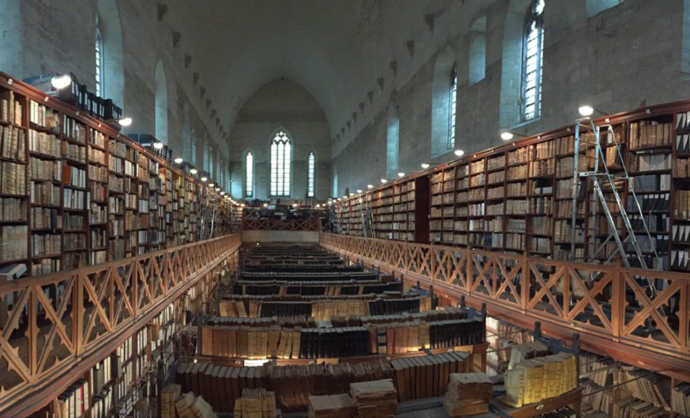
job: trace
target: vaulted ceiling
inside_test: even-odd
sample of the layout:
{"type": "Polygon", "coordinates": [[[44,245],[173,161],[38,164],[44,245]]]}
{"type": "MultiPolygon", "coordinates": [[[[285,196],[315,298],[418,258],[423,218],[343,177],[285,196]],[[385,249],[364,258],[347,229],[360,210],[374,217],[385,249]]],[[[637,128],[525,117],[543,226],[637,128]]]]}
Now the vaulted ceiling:
{"type": "MultiPolygon", "coordinates": [[[[193,57],[193,69],[201,74],[198,86],[205,86],[224,127],[229,131],[244,103],[262,86],[276,79],[285,78],[300,84],[312,94],[325,111],[333,138],[364,102],[369,107],[368,93],[378,89],[377,80],[391,75],[391,61],[401,62],[415,54],[408,49],[408,41],[426,37],[432,39],[430,23],[431,16],[438,21],[448,10],[458,8],[466,0],[211,0],[171,1],[167,2],[169,24],[181,32],[183,49],[193,57]]],[[[483,1],[473,0],[479,7],[483,1]]]]}

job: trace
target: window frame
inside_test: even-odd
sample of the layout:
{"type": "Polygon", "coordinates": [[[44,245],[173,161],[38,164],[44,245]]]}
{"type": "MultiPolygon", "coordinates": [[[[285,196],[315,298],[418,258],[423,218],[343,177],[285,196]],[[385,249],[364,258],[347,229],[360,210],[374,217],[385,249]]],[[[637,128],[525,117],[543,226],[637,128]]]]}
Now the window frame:
{"type": "Polygon", "coordinates": [[[455,146],[456,135],[457,101],[457,68],[455,67],[451,73],[451,80],[450,82],[448,110],[449,113],[448,118],[448,127],[447,150],[453,150],[455,146]]]}
{"type": "Polygon", "coordinates": [[[100,22],[100,18],[98,14],[96,14],[95,41],[94,50],[96,59],[96,63],[95,70],[96,68],[95,79],[96,83],[95,90],[95,94],[99,97],[103,97],[105,86],[105,75],[104,68],[105,58],[103,34],[100,22]]]}
{"type": "Polygon", "coordinates": [[[307,166],[307,198],[315,198],[315,186],[316,178],[315,180],[316,164],[316,158],[315,154],[312,150],[308,155],[307,166]]]}
{"type": "Polygon", "coordinates": [[[542,105],[542,83],[544,44],[544,18],[545,0],[533,0],[530,4],[524,29],[522,46],[523,46],[521,77],[522,77],[520,97],[520,114],[521,122],[529,122],[539,119],[541,115],[542,105]],[[533,57],[536,57],[536,61],[534,95],[534,109],[531,115],[527,113],[528,74],[528,68],[530,61],[533,57]],[[535,25],[537,46],[536,47],[536,54],[530,54],[529,44],[531,38],[533,25],[535,25]],[[538,11],[538,5],[542,3],[541,11],[538,11]]]}
{"type": "Polygon", "coordinates": [[[248,151],[245,155],[245,197],[254,197],[254,155],[252,151],[248,151]]]}
{"type": "Polygon", "coordinates": [[[269,189],[271,197],[291,197],[292,155],[293,147],[291,136],[284,130],[277,130],[274,134],[270,144],[270,180],[269,189]]]}

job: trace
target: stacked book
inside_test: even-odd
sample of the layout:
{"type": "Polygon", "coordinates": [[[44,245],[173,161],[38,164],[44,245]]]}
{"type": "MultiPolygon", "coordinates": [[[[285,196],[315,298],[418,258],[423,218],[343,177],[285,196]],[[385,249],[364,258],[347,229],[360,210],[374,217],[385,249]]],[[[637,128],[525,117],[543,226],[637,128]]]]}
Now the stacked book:
{"type": "Polygon", "coordinates": [[[312,396],[309,397],[309,418],[348,418],[356,416],[357,412],[356,406],[348,394],[338,394],[336,395],[312,396]]]}
{"type": "Polygon", "coordinates": [[[485,373],[457,373],[451,375],[447,393],[444,398],[444,408],[451,417],[462,417],[486,413],[488,412],[488,405],[492,398],[493,384],[485,373]]]}
{"type": "Polygon", "coordinates": [[[213,412],[213,408],[204,400],[202,396],[195,397],[193,394],[188,392],[180,397],[175,404],[178,418],[217,418],[217,415],[213,412]]]}
{"type": "Polygon", "coordinates": [[[460,352],[450,352],[435,355],[411,357],[392,360],[391,365],[395,374],[394,379],[400,402],[418,399],[442,396],[446,391],[450,375],[456,373],[465,373],[471,370],[471,357],[468,353],[460,352]]]}
{"type": "Polygon", "coordinates": [[[627,382],[622,386],[631,393],[633,397],[649,402],[656,406],[666,409],[670,408],[664,394],[670,392],[670,378],[630,366],[623,366],[618,371],[618,382],[627,382]]]}
{"type": "Polygon", "coordinates": [[[522,361],[506,372],[505,376],[506,394],[505,402],[509,405],[519,407],[558,396],[573,390],[577,387],[577,370],[576,357],[570,353],[559,353],[554,355],[522,361]]]}
{"type": "Polygon", "coordinates": [[[391,379],[354,383],[350,385],[350,392],[356,406],[358,417],[363,418],[374,418],[393,417],[397,410],[397,396],[393,382],[391,379]]]}
{"type": "Polygon", "coordinates": [[[276,405],[275,394],[262,388],[255,389],[245,389],[241,397],[235,404],[233,414],[233,418],[275,418],[277,414],[276,405]]]}
{"type": "Polygon", "coordinates": [[[676,386],[672,392],[672,410],[677,413],[687,416],[690,416],[690,383],[682,383],[676,386]]]}
{"type": "Polygon", "coordinates": [[[513,369],[516,365],[525,360],[546,356],[550,354],[549,348],[544,344],[538,341],[533,341],[511,347],[510,354],[510,360],[508,369],[513,369]]]}
{"type": "Polygon", "coordinates": [[[663,408],[654,405],[653,403],[632,397],[631,397],[614,402],[613,407],[613,412],[612,416],[624,418],[665,418],[670,417],[669,412],[663,408]]]}
{"type": "Polygon", "coordinates": [[[170,384],[165,386],[161,392],[161,412],[162,418],[176,418],[176,412],[175,407],[176,401],[180,398],[182,390],[182,386],[175,384],[170,384]]]}

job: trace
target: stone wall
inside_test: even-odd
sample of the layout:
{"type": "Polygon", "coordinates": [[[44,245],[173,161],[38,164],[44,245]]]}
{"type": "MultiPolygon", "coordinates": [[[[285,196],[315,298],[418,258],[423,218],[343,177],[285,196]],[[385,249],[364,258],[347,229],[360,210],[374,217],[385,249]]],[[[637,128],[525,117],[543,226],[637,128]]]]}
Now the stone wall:
{"type": "MultiPolygon", "coordinates": [[[[578,106],[586,103],[610,113],[637,108],[644,99],[648,105],[690,99],[690,85],[684,72],[683,47],[684,16],[687,12],[682,0],[627,0],[590,17],[587,11],[593,0],[546,1],[542,115],[540,119],[517,127],[519,110],[516,100],[521,78],[520,63],[520,41],[529,0],[487,0],[483,10],[467,9],[477,5],[467,1],[462,7],[450,7],[438,20],[463,22],[454,34],[446,28],[447,40],[435,44],[435,51],[427,51],[430,57],[410,76],[400,79],[391,74],[387,74],[385,86],[394,86],[394,90],[386,90],[384,101],[394,94],[400,120],[399,170],[408,174],[419,170],[422,162],[440,163],[455,158],[452,152],[431,159],[431,114],[432,80],[437,59],[449,53],[455,57],[458,74],[458,96],[456,147],[469,153],[500,145],[499,131],[512,127],[515,132],[528,135],[551,130],[575,122],[578,106]],[[484,79],[470,85],[469,68],[470,23],[486,15],[486,74],[484,79]]],[[[345,190],[363,189],[368,184],[380,184],[379,179],[385,175],[386,125],[387,106],[383,105],[375,114],[361,116],[353,138],[335,146],[333,166],[337,168],[338,189],[335,194],[340,197],[345,190]]]]}

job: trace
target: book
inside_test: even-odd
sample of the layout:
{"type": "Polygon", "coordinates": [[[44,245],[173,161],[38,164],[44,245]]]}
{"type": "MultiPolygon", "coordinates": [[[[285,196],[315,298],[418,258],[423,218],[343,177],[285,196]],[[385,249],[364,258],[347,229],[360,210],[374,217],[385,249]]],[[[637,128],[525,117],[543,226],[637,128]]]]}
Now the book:
{"type": "Polygon", "coordinates": [[[450,382],[443,402],[444,408],[451,417],[460,417],[469,416],[486,413],[488,412],[488,405],[492,398],[493,384],[486,374],[482,373],[455,373],[450,375],[450,382]]]}

